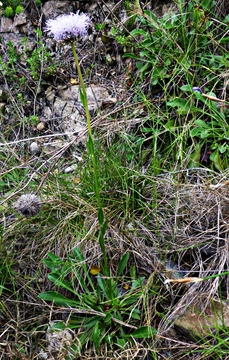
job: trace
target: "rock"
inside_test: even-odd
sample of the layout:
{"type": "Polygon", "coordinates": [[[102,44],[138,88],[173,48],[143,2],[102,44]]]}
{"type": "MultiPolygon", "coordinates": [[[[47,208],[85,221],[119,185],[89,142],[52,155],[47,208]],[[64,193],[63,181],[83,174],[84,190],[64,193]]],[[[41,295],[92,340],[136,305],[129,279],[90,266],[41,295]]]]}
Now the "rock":
{"type": "MultiPolygon", "coordinates": [[[[23,54],[24,58],[28,57],[28,56],[25,52],[25,47],[26,49],[26,50],[32,52],[36,45],[34,41],[34,38],[30,37],[27,40],[26,44],[23,44],[23,40],[24,38],[22,34],[16,34],[12,32],[13,33],[3,33],[1,34],[2,38],[2,43],[6,43],[5,44],[9,41],[12,42],[13,46],[15,47],[18,54],[21,55],[23,54]]],[[[23,63],[25,59],[21,59],[20,62],[23,63]]]]}
{"type": "Polygon", "coordinates": [[[8,17],[1,16],[0,21],[0,32],[3,33],[10,33],[12,29],[13,22],[12,19],[6,18],[8,17]]]}
{"type": "Polygon", "coordinates": [[[65,147],[67,148],[69,143],[63,140],[59,139],[60,140],[54,140],[50,142],[46,143],[42,143],[42,152],[47,155],[52,155],[56,153],[57,151],[61,150],[65,147]]]}
{"type": "Polygon", "coordinates": [[[0,89],[0,101],[2,102],[6,102],[7,98],[7,93],[5,89],[1,88],[0,89]]]}
{"type": "MultiPolygon", "coordinates": [[[[61,356],[66,355],[67,355],[68,351],[68,350],[72,344],[74,339],[74,333],[71,329],[67,328],[63,330],[51,329],[50,326],[47,330],[46,336],[47,346],[47,350],[48,354],[54,355],[58,357],[59,359],[61,358],[66,358],[61,356]]],[[[54,325],[54,321],[52,324],[51,322],[51,326],[54,325]]]]}
{"type": "Polygon", "coordinates": [[[39,122],[37,126],[37,130],[42,131],[45,127],[45,123],[43,122],[39,122]]]}
{"type": "MultiPolygon", "coordinates": [[[[106,88],[101,86],[98,86],[92,85],[86,89],[87,96],[88,100],[89,111],[93,111],[98,110],[101,106],[102,102],[109,98],[109,94],[106,88]]],[[[79,85],[73,85],[65,89],[60,89],[58,92],[59,96],[64,100],[71,101],[76,101],[80,103],[80,98],[79,85]]]]}
{"type": "Polygon", "coordinates": [[[3,116],[5,112],[5,105],[7,104],[3,103],[0,102],[0,118],[2,114],[3,116]]]}
{"type": "Polygon", "coordinates": [[[59,1],[53,0],[55,1],[47,1],[44,5],[42,9],[42,14],[44,17],[45,21],[50,18],[55,18],[59,15],[67,13],[73,12],[73,10],[72,1],[59,1]]]}
{"type": "MultiPolygon", "coordinates": [[[[87,131],[85,112],[80,100],[79,84],[67,87],[59,87],[57,90],[50,86],[46,91],[46,98],[50,104],[44,108],[44,117],[48,120],[56,118],[58,122],[58,126],[62,128],[61,129],[67,136],[70,141],[74,139],[78,135],[80,135],[80,142],[85,145],[87,137],[86,134],[86,129],[87,131]]],[[[92,85],[86,89],[88,101],[89,110],[92,114],[100,108],[105,101],[109,98],[109,94],[106,88],[99,86],[92,85]]]]}
{"type": "Polygon", "coordinates": [[[25,11],[23,12],[22,13],[18,15],[18,14],[15,15],[13,24],[15,27],[23,25],[27,23],[27,15],[25,11]]]}
{"type": "Polygon", "coordinates": [[[34,154],[39,154],[41,151],[39,146],[38,143],[34,141],[34,142],[31,143],[29,147],[30,153],[36,155],[34,154]]]}
{"type": "Polygon", "coordinates": [[[215,332],[219,331],[219,328],[223,326],[229,328],[229,303],[223,300],[222,301],[214,299],[204,299],[200,296],[195,303],[188,307],[184,314],[179,317],[175,322],[175,329],[190,340],[198,340],[202,338],[210,335],[215,332]]]}
{"type": "Polygon", "coordinates": [[[74,165],[68,166],[69,167],[65,168],[64,173],[71,173],[75,171],[77,169],[78,165],[76,164],[72,164],[74,165]]]}

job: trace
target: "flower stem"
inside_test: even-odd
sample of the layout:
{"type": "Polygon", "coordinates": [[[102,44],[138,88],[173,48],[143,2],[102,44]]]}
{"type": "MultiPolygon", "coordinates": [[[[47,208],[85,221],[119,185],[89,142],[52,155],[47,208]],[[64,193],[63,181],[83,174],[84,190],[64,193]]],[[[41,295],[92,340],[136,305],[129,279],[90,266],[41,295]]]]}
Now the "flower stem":
{"type": "Polygon", "coordinates": [[[91,122],[90,112],[89,112],[87,95],[85,86],[81,70],[78,59],[77,53],[73,41],[71,41],[71,46],[79,78],[81,89],[81,95],[80,97],[85,109],[89,137],[88,144],[88,149],[92,159],[93,172],[94,188],[95,194],[97,199],[98,207],[98,219],[100,228],[100,232],[99,241],[100,247],[103,254],[104,263],[104,267],[103,267],[105,275],[109,275],[108,261],[107,258],[105,247],[104,237],[107,226],[107,221],[104,221],[104,216],[101,203],[100,194],[100,180],[99,175],[98,160],[96,159],[94,147],[94,141],[92,133],[91,122]]]}
{"type": "Polygon", "coordinates": [[[83,78],[76,51],[73,40],[72,42],[71,40],[71,46],[79,78],[80,82],[81,89],[82,95],[82,99],[85,110],[89,137],[89,142],[88,144],[89,152],[92,158],[93,169],[94,173],[94,184],[99,210],[101,207],[100,196],[99,175],[98,168],[95,156],[94,145],[94,141],[92,133],[91,124],[90,111],[89,113],[87,94],[86,95],[86,90],[83,78]]]}
{"type": "Polygon", "coordinates": [[[83,96],[84,100],[84,104],[86,115],[87,124],[88,130],[89,135],[92,140],[93,144],[94,143],[93,138],[91,126],[91,122],[89,110],[88,106],[88,102],[85,85],[84,82],[82,75],[81,69],[79,63],[78,58],[74,44],[73,40],[72,42],[71,40],[71,46],[78,74],[80,82],[81,89],[83,96]]]}

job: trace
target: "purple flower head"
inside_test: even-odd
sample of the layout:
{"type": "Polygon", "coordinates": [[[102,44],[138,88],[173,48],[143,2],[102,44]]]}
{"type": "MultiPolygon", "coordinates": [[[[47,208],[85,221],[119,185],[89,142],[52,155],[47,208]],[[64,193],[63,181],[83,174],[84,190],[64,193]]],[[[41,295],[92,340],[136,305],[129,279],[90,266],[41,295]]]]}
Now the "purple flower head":
{"type": "Polygon", "coordinates": [[[83,37],[87,34],[87,30],[90,20],[90,19],[89,15],[83,13],[81,14],[80,15],[78,10],[75,14],[71,13],[67,15],[63,15],[59,16],[55,19],[51,19],[47,20],[45,29],[44,29],[48,34],[49,35],[53,35],[54,39],[59,42],[64,40],[77,38],[75,37],[79,36],[83,37]]]}
{"type": "Polygon", "coordinates": [[[202,94],[202,90],[198,87],[194,87],[193,86],[192,91],[196,91],[202,94]]]}

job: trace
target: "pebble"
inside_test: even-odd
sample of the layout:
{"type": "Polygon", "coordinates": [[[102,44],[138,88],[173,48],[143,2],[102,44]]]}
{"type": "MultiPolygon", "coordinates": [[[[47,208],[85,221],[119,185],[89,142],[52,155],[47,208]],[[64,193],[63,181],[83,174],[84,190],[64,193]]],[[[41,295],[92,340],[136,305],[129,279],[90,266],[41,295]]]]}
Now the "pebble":
{"type": "Polygon", "coordinates": [[[76,164],[74,164],[70,166],[66,168],[65,167],[64,173],[70,173],[74,172],[77,168],[78,165],[76,164]]]}
{"type": "Polygon", "coordinates": [[[41,150],[40,149],[39,144],[38,146],[37,141],[36,143],[35,141],[31,143],[29,147],[30,153],[36,155],[34,154],[39,154],[41,150]]]}
{"type": "Polygon", "coordinates": [[[43,130],[45,126],[44,122],[39,122],[37,126],[37,130],[41,131],[42,130],[43,130]]]}

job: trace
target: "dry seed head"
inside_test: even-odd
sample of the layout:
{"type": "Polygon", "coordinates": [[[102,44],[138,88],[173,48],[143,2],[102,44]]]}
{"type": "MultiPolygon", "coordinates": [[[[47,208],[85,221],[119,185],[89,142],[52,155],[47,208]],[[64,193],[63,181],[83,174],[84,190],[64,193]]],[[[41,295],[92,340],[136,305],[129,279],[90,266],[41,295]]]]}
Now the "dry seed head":
{"type": "Polygon", "coordinates": [[[40,199],[37,195],[33,194],[23,194],[18,200],[16,204],[16,208],[23,216],[28,217],[32,217],[36,215],[40,212],[41,206],[42,204],[40,199]]]}

